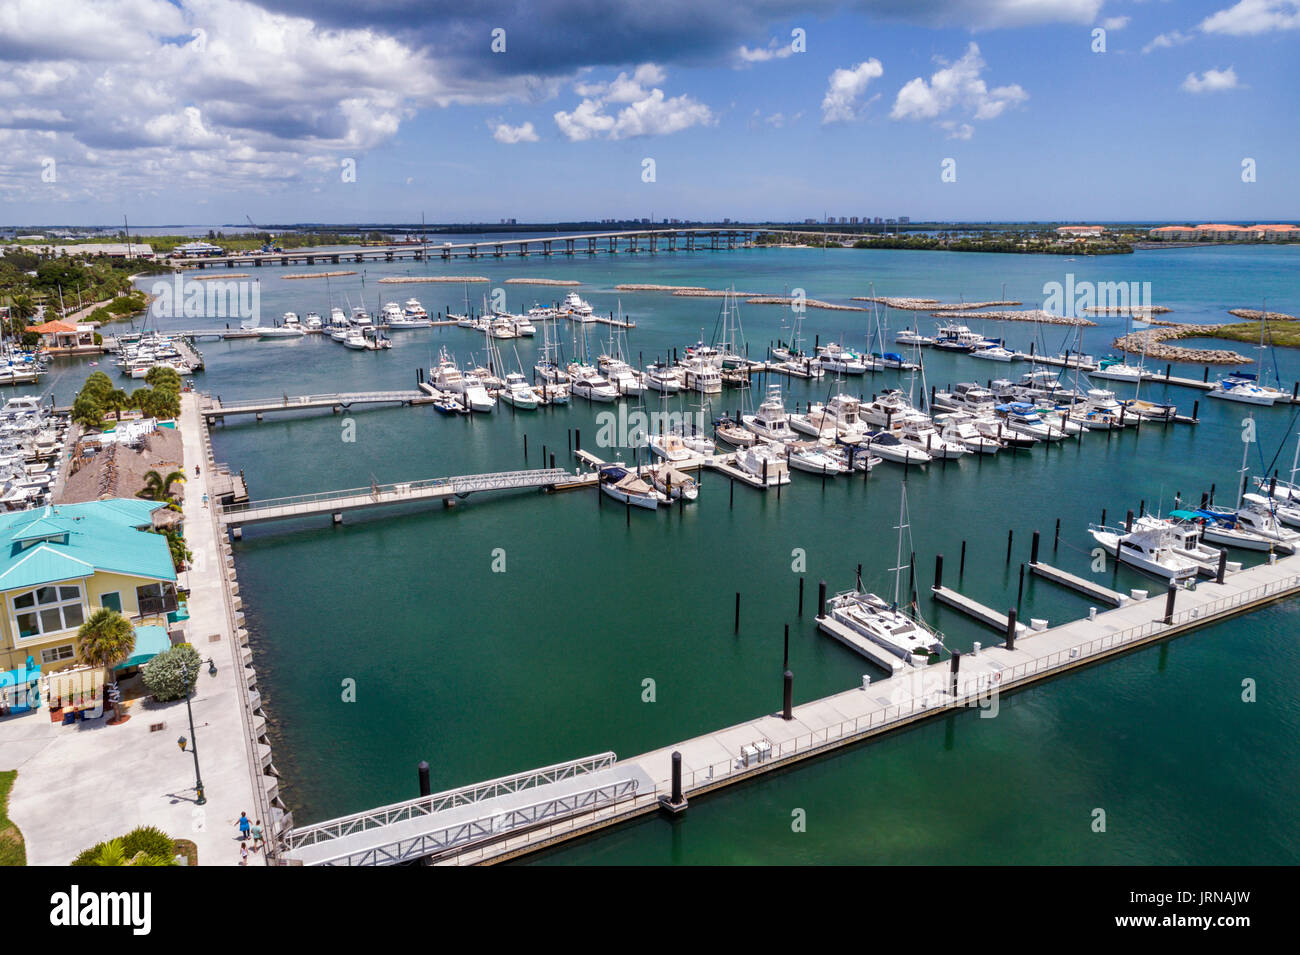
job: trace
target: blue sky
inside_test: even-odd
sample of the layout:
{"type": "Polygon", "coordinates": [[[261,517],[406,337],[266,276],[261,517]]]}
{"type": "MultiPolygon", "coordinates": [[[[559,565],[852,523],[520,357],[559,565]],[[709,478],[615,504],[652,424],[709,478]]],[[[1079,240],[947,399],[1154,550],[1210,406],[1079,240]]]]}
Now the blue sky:
{"type": "Polygon", "coordinates": [[[134,223],[340,221],[490,221],[639,217],[801,219],[829,214],[951,220],[1288,220],[1300,215],[1300,133],[1297,126],[1300,7],[1298,0],[964,0],[905,0],[620,4],[575,0],[475,4],[282,0],[11,0],[0,18],[0,222],[134,223]],[[945,159],[954,160],[955,182],[940,179],[945,159]],[[504,29],[505,52],[491,51],[496,28],[504,29]],[[792,30],[803,30],[804,51],[791,50],[792,30]],[[1254,160],[1255,182],[1241,181],[1246,159],[1254,160]],[[1105,29],[1105,52],[1094,52],[1096,29],[1105,29]],[[642,181],[646,159],[654,161],[654,182],[642,181]]]}

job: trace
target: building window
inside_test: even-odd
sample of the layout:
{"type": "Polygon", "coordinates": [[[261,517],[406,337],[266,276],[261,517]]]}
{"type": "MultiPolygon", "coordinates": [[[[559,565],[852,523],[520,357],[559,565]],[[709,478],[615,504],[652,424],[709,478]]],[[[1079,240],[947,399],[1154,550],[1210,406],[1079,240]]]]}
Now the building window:
{"type": "Polygon", "coordinates": [[[42,649],[40,653],[42,664],[51,664],[73,659],[75,655],[73,645],[70,644],[58,647],[42,649]]]}
{"type": "Polygon", "coordinates": [[[101,607],[121,613],[122,609],[121,599],[119,591],[102,594],[100,599],[101,607]]]}
{"type": "Polygon", "coordinates": [[[139,612],[140,616],[160,615],[177,610],[177,601],[174,584],[167,582],[161,582],[142,586],[136,588],[139,612]]]}
{"type": "Polygon", "coordinates": [[[84,621],[81,587],[74,585],[51,585],[33,590],[15,597],[12,602],[16,628],[21,638],[36,637],[79,627],[84,621]]]}

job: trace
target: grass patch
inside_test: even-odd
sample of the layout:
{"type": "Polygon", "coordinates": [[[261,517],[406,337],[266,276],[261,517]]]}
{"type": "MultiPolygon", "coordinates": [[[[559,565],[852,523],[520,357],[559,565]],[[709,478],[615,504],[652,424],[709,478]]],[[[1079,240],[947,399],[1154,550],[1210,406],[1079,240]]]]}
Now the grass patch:
{"type": "MultiPolygon", "coordinates": [[[[1258,322],[1244,322],[1220,326],[1213,334],[1198,337],[1203,337],[1223,339],[1254,344],[1258,344],[1260,336],[1260,327],[1258,322]]],[[[1270,323],[1265,333],[1265,342],[1282,347],[1300,347],[1300,323],[1270,323]]]]}
{"type": "Polygon", "coordinates": [[[187,839],[176,839],[174,842],[174,851],[173,855],[180,855],[186,858],[188,866],[197,866],[197,846],[195,842],[187,839]]]}
{"type": "Polygon", "coordinates": [[[0,771],[0,866],[26,866],[25,844],[20,830],[7,816],[9,795],[17,776],[17,770],[0,771]]]}

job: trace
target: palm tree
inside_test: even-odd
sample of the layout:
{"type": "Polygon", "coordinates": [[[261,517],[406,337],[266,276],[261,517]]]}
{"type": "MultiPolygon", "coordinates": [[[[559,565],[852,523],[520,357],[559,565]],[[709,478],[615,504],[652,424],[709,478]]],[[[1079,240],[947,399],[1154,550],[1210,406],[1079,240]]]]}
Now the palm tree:
{"type": "Polygon", "coordinates": [[[124,409],[129,408],[131,403],[130,398],[124,390],[118,389],[112,389],[103,399],[103,406],[105,410],[113,412],[116,421],[120,422],[121,418],[121,413],[124,409]]]}
{"type": "MultiPolygon", "coordinates": [[[[78,661],[87,665],[104,667],[107,679],[111,681],[113,666],[129,658],[135,648],[135,632],[130,622],[117,611],[101,607],[82,624],[78,631],[76,643],[76,653],[78,661]]],[[[118,704],[114,703],[115,719],[120,718],[118,704]]]]}
{"type": "Polygon", "coordinates": [[[145,485],[135,496],[148,500],[168,502],[172,499],[171,488],[174,483],[185,483],[185,474],[181,471],[172,471],[164,479],[157,470],[149,470],[144,474],[145,485]]]}

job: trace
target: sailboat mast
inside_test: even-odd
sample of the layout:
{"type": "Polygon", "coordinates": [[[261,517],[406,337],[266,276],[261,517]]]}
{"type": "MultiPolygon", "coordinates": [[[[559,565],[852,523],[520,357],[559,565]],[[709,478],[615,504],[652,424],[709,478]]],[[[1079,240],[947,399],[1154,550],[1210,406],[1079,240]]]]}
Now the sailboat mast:
{"type": "Polygon", "coordinates": [[[897,607],[899,602],[899,593],[901,581],[901,574],[903,567],[901,563],[901,552],[904,524],[906,493],[906,484],[904,481],[901,486],[899,519],[895,575],[894,600],[894,606],[897,607]]]}
{"type": "MultiPolygon", "coordinates": [[[[1238,494],[1236,506],[1239,509],[1242,503],[1242,497],[1244,493],[1245,483],[1245,476],[1248,470],[1248,455],[1250,442],[1243,441],[1243,457],[1242,466],[1239,473],[1242,475],[1242,479],[1238,483],[1238,494]]],[[[1248,417],[1252,424],[1252,433],[1253,431],[1253,412],[1248,417]]]]}

